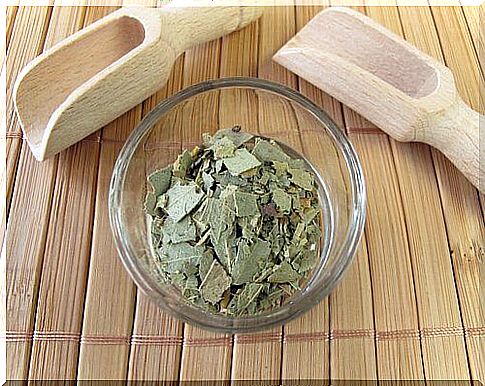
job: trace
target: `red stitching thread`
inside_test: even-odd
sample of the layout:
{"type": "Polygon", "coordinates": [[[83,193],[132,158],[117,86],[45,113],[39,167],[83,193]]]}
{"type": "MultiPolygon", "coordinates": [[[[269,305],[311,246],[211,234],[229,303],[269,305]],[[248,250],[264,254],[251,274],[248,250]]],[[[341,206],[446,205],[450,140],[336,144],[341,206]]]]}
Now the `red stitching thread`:
{"type": "Polygon", "coordinates": [[[485,327],[471,327],[465,329],[465,336],[474,336],[481,337],[485,336],[485,327]]]}
{"type": "Polygon", "coordinates": [[[422,338],[432,337],[436,337],[441,336],[441,337],[452,336],[457,336],[464,335],[464,329],[461,327],[453,327],[449,326],[451,327],[445,327],[429,328],[423,329],[419,332],[422,338]]]}
{"type": "Polygon", "coordinates": [[[80,340],[80,333],[74,333],[55,331],[34,331],[33,338],[31,338],[35,341],[76,341],[76,342],[80,340]]]}
{"type": "Polygon", "coordinates": [[[377,333],[373,330],[367,329],[357,329],[353,330],[331,330],[329,335],[329,339],[331,340],[338,339],[347,339],[357,337],[362,337],[375,338],[376,334],[377,333]]]}
{"type": "Polygon", "coordinates": [[[5,134],[5,138],[8,139],[14,139],[16,138],[23,139],[23,137],[22,133],[18,132],[8,132],[5,134]]]}
{"type": "Polygon", "coordinates": [[[180,336],[160,336],[152,335],[154,336],[146,335],[133,335],[131,339],[131,345],[159,346],[157,345],[166,346],[176,346],[182,344],[183,338],[180,336]]]}
{"type": "Polygon", "coordinates": [[[281,332],[275,332],[273,333],[251,334],[244,334],[235,336],[235,341],[239,344],[248,344],[268,342],[281,342],[283,337],[281,332]]]}
{"type": "Polygon", "coordinates": [[[81,343],[84,344],[94,344],[115,345],[126,345],[130,343],[130,341],[129,337],[123,336],[102,336],[88,335],[86,336],[82,336],[81,339],[81,343]]]}
{"type": "Polygon", "coordinates": [[[311,332],[313,333],[286,334],[283,338],[283,343],[304,342],[309,341],[307,342],[316,341],[324,341],[322,340],[328,341],[329,339],[329,333],[321,332],[311,332]]]}
{"type": "Polygon", "coordinates": [[[392,340],[405,339],[409,338],[418,339],[420,338],[420,334],[418,330],[414,330],[408,329],[410,330],[398,330],[384,331],[376,332],[375,337],[376,340],[392,340]]]}
{"type": "Polygon", "coordinates": [[[232,340],[230,336],[226,336],[228,337],[212,338],[205,338],[207,339],[199,338],[186,338],[183,343],[184,346],[189,347],[209,347],[226,346],[230,346],[232,342],[232,340]]]}

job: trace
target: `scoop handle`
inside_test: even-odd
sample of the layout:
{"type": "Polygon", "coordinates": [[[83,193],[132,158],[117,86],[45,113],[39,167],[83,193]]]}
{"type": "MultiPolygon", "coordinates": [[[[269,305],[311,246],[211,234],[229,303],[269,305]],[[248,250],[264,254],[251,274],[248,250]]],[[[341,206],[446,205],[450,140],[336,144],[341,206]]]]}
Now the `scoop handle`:
{"type": "Polygon", "coordinates": [[[234,5],[228,6],[217,5],[218,0],[210,2],[211,6],[197,6],[195,2],[193,6],[187,6],[188,1],[175,0],[160,9],[162,20],[163,31],[167,31],[167,35],[161,38],[168,38],[177,52],[182,52],[192,47],[220,37],[242,28],[261,16],[263,8],[255,6],[238,6],[236,0],[234,5]]]}
{"type": "Polygon", "coordinates": [[[428,126],[425,130],[416,132],[417,136],[416,141],[424,142],[440,150],[465,176],[480,192],[485,193],[485,144],[482,144],[482,153],[480,156],[480,127],[482,131],[482,139],[485,134],[485,117],[472,109],[457,95],[456,103],[440,113],[433,116],[429,116],[428,126]]]}

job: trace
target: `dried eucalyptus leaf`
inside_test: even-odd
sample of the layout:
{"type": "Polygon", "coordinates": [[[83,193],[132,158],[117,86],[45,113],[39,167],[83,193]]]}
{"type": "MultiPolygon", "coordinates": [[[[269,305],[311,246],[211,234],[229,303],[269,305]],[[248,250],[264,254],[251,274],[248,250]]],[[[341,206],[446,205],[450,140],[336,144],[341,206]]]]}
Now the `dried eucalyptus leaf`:
{"type": "Polygon", "coordinates": [[[168,198],[166,210],[171,219],[175,222],[178,222],[194,209],[204,197],[204,193],[198,191],[197,185],[193,183],[190,183],[186,185],[176,185],[168,190],[166,194],[168,198]]]}
{"type": "Polygon", "coordinates": [[[223,165],[223,161],[222,159],[215,161],[215,171],[216,173],[220,173],[222,169],[223,165]]]}
{"type": "Polygon", "coordinates": [[[211,147],[208,149],[213,150],[215,159],[218,159],[232,157],[234,156],[235,151],[237,148],[235,145],[229,138],[225,137],[221,137],[221,138],[215,140],[211,147]]]}
{"type": "Polygon", "coordinates": [[[214,260],[207,274],[203,279],[201,284],[200,289],[201,294],[204,299],[212,304],[215,304],[220,301],[224,292],[230,287],[231,283],[231,278],[227,274],[223,267],[215,260],[214,260]]]}
{"type": "Polygon", "coordinates": [[[272,195],[272,199],[276,206],[279,211],[283,213],[289,213],[291,209],[292,205],[292,199],[290,195],[286,193],[283,189],[279,188],[277,188],[273,190],[272,195]]]}
{"type": "Polygon", "coordinates": [[[209,191],[212,187],[215,181],[215,179],[209,174],[205,172],[202,173],[202,178],[204,185],[204,187],[205,191],[209,191]]]}
{"type": "Polygon", "coordinates": [[[268,277],[268,281],[272,283],[286,283],[293,282],[301,278],[301,275],[296,271],[293,268],[289,262],[285,260],[280,265],[276,266],[273,273],[268,277]]]}
{"type": "Polygon", "coordinates": [[[163,243],[175,243],[191,241],[196,241],[196,228],[194,223],[190,217],[186,216],[180,222],[175,222],[169,218],[166,221],[164,225],[163,236],[163,243]]]}
{"type": "Polygon", "coordinates": [[[165,244],[159,249],[159,253],[164,270],[168,272],[180,272],[187,265],[198,265],[199,261],[203,254],[204,248],[201,246],[192,246],[188,243],[178,243],[176,244],[165,244]]]}
{"type": "Polygon", "coordinates": [[[148,192],[145,198],[144,207],[144,211],[148,214],[152,216],[156,216],[157,214],[156,207],[157,201],[157,197],[154,193],[150,192],[148,192]]]}
{"type": "Polygon", "coordinates": [[[302,169],[289,169],[289,173],[291,174],[291,178],[290,180],[296,185],[306,190],[311,191],[314,187],[314,180],[312,175],[308,172],[302,169]]]}
{"type": "Polygon", "coordinates": [[[212,264],[214,260],[214,257],[212,251],[208,249],[206,250],[205,250],[199,262],[199,276],[201,279],[202,282],[206,276],[207,275],[212,264]]]}
{"type": "Polygon", "coordinates": [[[248,307],[251,303],[255,302],[258,296],[264,287],[263,284],[255,283],[250,283],[245,285],[243,289],[232,299],[228,306],[228,313],[235,315],[239,315],[243,313],[248,307]]]}
{"type": "Polygon", "coordinates": [[[191,152],[185,149],[181,155],[179,155],[173,166],[173,174],[178,177],[182,178],[186,177],[188,171],[193,161],[192,157],[191,152]]]}
{"type": "Polygon", "coordinates": [[[172,176],[172,170],[174,166],[170,165],[162,169],[154,172],[148,176],[148,181],[153,189],[153,193],[156,197],[166,192],[170,185],[171,180],[172,176]]]}
{"type": "Polygon", "coordinates": [[[275,175],[278,177],[282,176],[286,176],[286,175],[288,171],[288,164],[287,162],[273,161],[273,166],[275,170],[275,175]]]}
{"type": "Polygon", "coordinates": [[[240,217],[253,216],[259,215],[259,212],[257,200],[258,195],[243,192],[235,190],[234,193],[234,201],[235,205],[236,215],[240,217]]]}
{"type": "Polygon", "coordinates": [[[212,141],[216,141],[221,138],[226,138],[232,141],[233,144],[238,148],[245,143],[249,141],[254,137],[252,134],[238,130],[234,130],[234,128],[230,128],[224,129],[218,131],[214,137],[212,141]]]}
{"type": "Polygon", "coordinates": [[[232,175],[239,175],[242,173],[257,167],[261,165],[260,161],[255,157],[246,149],[242,148],[236,150],[234,156],[227,158],[223,159],[224,164],[232,175]]]}
{"type": "Polygon", "coordinates": [[[254,245],[250,246],[244,239],[239,245],[232,272],[233,283],[236,285],[244,284],[255,280],[255,277],[260,274],[261,270],[265,267],[270,253],[270,247],[268,242],[263,240],[258,239],[254,245]]]}
{"type": "Polygon", "coordinates": [[[218,174],[216,172],[213,176],[216,181],[221,185],[219,186],[225,187],[229,185],[233,185],[241,187],[245,186],[249,185],[248,184],[247,180],[241,177],[237,176],[235,176],[226,171],[222,173],[218,174]]]}
{"type": "Polygon", "coordinates": [[[276,143],[267,141],[268,140],[258,139],[252,152],[254,156],[263,162],[272,162],[276,161],[285,163],[289,162],[290,158],[276,143]]]}

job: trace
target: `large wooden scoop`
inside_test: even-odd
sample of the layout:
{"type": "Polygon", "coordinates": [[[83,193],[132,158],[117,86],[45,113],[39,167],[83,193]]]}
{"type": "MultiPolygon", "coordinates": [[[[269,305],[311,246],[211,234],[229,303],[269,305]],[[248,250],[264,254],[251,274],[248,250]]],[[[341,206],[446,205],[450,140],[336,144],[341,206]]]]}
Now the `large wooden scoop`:
{"type": "Polygon", "coordinates": [[[33,61],[20,73],[14,88],[14,103],[26,139],[35,157],[39,160],[43,160],[70,146],[111,121],[158,90],[165,84],[175,60],[179,55],[192,46],[214,39],[243,27],[261,15],[261,7],[218,6],[214,7],[179,7],[183,3],[176,0],[163,8],[125,8],[111,14],[54,46],[33,61]]]}
{"type": "Polygon", "coordinates": [[[292,39],[275,54],[274,60],[344,103],[375,124],[398,141],[417,141],[427,143],[443,152],[480,192],[485,192],[485,160],[480,160],[479,137],[479,127],[485,128],[484,117],[468,107],[458,95],[451,70],[417,49],[369,18],[355,11],[345,8],[328,8],[317,15],[292,39]]]}

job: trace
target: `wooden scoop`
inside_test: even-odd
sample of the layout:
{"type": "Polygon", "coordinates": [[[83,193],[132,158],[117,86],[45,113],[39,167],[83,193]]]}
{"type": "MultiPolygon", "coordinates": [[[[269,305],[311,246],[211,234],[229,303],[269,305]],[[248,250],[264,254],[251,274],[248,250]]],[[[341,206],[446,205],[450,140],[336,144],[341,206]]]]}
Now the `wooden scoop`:
{"type": "Polygon", "coordinates": [[[369,18],[353,10],[339,7],[326,9],[313,18],[298,34],[276,53],[274,60],[344,103],[399,141],[417,141],[427,143],[443,152],[480,192],[485,192],[485,179],[484,160],[480,164],[479,145],[479,126],[485,127],[484,117],[471,109],[463,102],[456,89],[452,73],[448,68],[420,51],[369,18]]]}
{"type": "Polygon", "coordinates": [[[192,46],[217,38],[245,26],[261,15],[261,7],[178,7],[182,2],[176,0],[160,9],[148,8],[130,8],[120,9],[59,43],[28,64],[19,75],[14,88],[14,103],[26,139],[36,159],[43,160],[70,146],[108,123],[161,88],[165,84],[175,60],[179,55],[192,46]]]}

